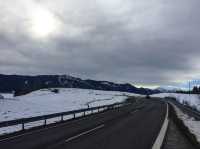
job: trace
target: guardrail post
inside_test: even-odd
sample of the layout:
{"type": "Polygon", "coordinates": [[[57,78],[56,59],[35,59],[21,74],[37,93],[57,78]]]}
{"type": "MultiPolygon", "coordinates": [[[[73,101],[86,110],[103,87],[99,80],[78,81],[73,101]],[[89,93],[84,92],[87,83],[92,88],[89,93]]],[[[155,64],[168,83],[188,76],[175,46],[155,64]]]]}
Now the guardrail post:
{"type": "Polygon", "coordinates": [[[85,116],[86,114],[85,110],[83,115],[85,116]]]}
{"type": "Polygon", "coordinates": [[[48,125],[47,124],[47,121],[45,117],[44,122],[44,126],[48,125]]]}
{"type": "Polygon", "coordinates": [[[76,117],[75,112],[73,115],[74,120],[76,117]]]}
{"type": "Polygon", "coordinates": [[[22,123],[22,131],[26,130],[25,129],[25,125],[26,124],[22,123]]]}
{"type": "Polygon", "coordinates": [[[64,120],[63,115],[61,115],[61,122],[64,120]]]}
{"type": "Polygon", "coordinates": [[[117,106],[117,110],[120,111],[120,106],[117,106]]]}

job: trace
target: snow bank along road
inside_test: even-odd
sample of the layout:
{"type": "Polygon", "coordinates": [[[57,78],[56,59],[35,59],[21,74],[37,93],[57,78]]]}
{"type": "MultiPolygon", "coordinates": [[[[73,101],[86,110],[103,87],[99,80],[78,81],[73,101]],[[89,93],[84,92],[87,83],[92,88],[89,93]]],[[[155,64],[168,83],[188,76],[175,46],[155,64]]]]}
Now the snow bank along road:
{"type": "Polygon", "coordinates": [[[16,136],[11,137],[0,141],[0,148],[9,149],[19,148],[22,149],[76,149],[112,149],[110,148],[119,149],[134,149],[151,149],[156,140],[165,119],[167,109],[167,105],[163,102],[156,99],[151,99],[151,102],[144,99],[137,103],[117,109],[111,110],[82,118],[56,125],[37,130],[30,130],[30,132],[16,136]]]}

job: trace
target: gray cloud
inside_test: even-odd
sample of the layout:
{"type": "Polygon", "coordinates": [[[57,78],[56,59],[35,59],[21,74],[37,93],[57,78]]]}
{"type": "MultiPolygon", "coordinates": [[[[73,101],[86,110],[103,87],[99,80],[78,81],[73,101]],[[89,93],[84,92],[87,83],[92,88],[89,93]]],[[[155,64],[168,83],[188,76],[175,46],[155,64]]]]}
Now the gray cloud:
{"type": "Polygon", "coordinates": [[[62,0],[55,1],[51,0],[28,0],[20,0],[14,4],[11,0],[7,0],[7,2],[1,2],[0,7],[0,64],[0,73],[13,74],[71,74],[85,78],[103,79],[112,81],[151,85],[173,85],[180,81],[184,81],[188,79],[194,79],[199,77],[199,72],[198,57],[200,53],[200,35],[198,31],[200,24],[199,11],[198,7],[200,2],[193,0],[175,0],[172,2],[168,1],[152,0],[148,1],[140,0],[112,0],[108,1],[96,0],[90,0],[86,3],[80,0],[69,2],[62,0]],[[42,19],[46,20],[44,31],[52,26],[56,28],[45,37],[31,28],[36,26],[39,31],[44,23],[42,19]],[[47,19],[50,14],[50,20],[47,19]]]}

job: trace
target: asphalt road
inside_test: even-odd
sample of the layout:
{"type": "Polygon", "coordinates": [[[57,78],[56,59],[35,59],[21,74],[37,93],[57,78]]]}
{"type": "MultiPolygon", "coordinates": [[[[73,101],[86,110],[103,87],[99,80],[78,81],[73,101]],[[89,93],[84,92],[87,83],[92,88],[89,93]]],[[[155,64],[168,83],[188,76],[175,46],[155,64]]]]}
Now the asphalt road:
{"type": "Polygon", "coordinates": [[[195,149],[194,145],[192,145],[190,141],[185,136],[178,126],[175,124],[173,120],[171,120],[169,124],[168,131],[165,142],[162,149],[195,149]]]}
{"type": "Polygon", "coordinates": [[[113,148],[118,149],[150,149],[155,141],[161,128],[165,117],[166,111],[166,104],[160,101],[151,99],[151,101],[147,101],[137,104],[135,104],[118,109],[112,110],[105,112],[82,118],[53,126],[37,130],[31,131],[25,134],[23,134],[2,140],[0,140],[0,148],[3,149],[70,149],[109,149],[113,148]]]}

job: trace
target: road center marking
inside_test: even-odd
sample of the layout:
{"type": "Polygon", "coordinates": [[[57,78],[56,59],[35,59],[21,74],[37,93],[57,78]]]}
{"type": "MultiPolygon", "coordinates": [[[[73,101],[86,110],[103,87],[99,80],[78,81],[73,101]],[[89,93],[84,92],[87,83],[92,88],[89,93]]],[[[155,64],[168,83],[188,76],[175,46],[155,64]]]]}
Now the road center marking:
{"type": "Polygon", "coordinates": [[[65,140],[66,143],[78,138],[82,136],[90,133],[99,129],[103,128],[105,125],[103,124],[101,125],[96,127],[92,129],[79,134],[75,136],[69,138],[65,140]]]}

